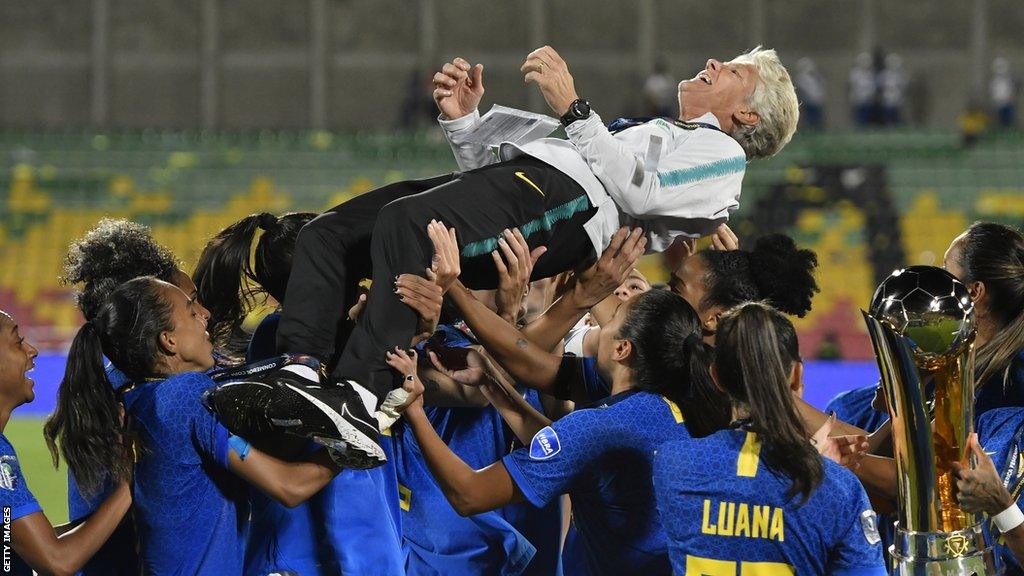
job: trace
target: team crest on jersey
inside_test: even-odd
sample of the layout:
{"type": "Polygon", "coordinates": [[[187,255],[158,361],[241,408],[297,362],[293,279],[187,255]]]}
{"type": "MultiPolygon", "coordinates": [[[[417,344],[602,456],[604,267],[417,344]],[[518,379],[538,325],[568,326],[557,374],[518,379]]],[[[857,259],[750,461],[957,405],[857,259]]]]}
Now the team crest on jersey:
{"type": "Polygon", "coordinates": [[[12,456],[7,455],[3,456],[0,456],[0,488],[1,488],[13,491],[16,487],[17,475],[15,470],[16,458],[12,456]]]}
{"type": "Polygon", "coordinates": [[[860,520],[865,538],[870,545],[878,544],[881,540],[878,528],[877,520],[877,516],[873,510],[864,510],[860,516],[860,520]]]}
{"type": "Polygon", "coordinates": [[[549,426],[536,433],[531,443],[530,450],[530,457],[535,460],[544,460],[552,457],[560,451],[560,443],[556,432],[549,426]]]}

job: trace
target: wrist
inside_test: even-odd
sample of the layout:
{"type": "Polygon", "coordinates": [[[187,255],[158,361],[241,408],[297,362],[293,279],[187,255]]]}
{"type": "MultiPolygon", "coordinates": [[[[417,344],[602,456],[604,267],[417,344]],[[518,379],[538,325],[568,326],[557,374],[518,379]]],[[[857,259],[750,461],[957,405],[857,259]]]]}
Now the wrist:
{"type": "Polygon", "coordinates": [[[1004,534],[1016,528],[1024,523],[1024,514],[1016,503],[1012,503],[1004,509],[991,517],[993,525],[999,530],[999,532],[1004,534]]]}

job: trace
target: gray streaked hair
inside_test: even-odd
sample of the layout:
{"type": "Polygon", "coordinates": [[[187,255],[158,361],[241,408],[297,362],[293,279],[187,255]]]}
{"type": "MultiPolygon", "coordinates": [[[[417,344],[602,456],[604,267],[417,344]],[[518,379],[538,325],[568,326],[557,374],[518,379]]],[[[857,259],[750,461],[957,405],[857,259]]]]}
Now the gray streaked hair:
{"type": "Polygon", "coordinates": [[[730,134],[744,148],[748,160],[771,157],[782,149],[791,139],[796,130],[799,118],[799,105],[793,84],[788,72],[779,59],[775,50],[758,47],[733,59],[732,63],[752,65],[758,71],[758,81],[748,98],[747,102],[758,114],[761,120],[755,125],[745,125],[737,123],[730,134]]]}

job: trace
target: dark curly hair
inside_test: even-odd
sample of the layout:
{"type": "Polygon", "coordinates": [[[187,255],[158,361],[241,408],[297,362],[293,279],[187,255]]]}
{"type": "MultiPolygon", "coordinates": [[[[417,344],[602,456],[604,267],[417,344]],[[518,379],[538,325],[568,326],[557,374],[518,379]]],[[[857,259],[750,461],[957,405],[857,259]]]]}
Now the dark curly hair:
{"type": "Polygon", "coordinates": [[[152,276],[165,281],[170,281],[174,271],[178,269],[178,263],[172,253],[154,240],[148,227],[128,220],[103,218],[81,238],[70,245],[65,260],[64,273],[60,281],[66,285],[83,285],[75,295],[76,303],[87,320],[94,318],[100,307],[113,290],[127,281],[142,276],[152,276]]]}
{"type": "Polygon", "coordinates": [[[706,250],[699,253],[704,260],[708,270],[704,280],[707,290],[701,306],[706,308],[717,306],[728,309],[745,302],[762,301],[785,313],[801,317],[810,311],[812,296],[820,290],[813,276],[818,263],[816,254],[811,250],[798,248],[791,237],[780,234],[773,234],[762,237],[756,242],[753,250],[715,251],[706,250]]]}

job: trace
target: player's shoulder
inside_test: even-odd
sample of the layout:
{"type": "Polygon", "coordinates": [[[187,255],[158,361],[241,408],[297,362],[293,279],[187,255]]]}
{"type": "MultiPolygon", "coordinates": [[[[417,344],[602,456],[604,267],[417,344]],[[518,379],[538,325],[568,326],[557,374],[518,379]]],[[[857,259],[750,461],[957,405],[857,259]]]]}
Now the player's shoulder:
{"type": "Polygon", "coordinates": [[[13,446],[8,439],[4,434],[0,433],[0,456],[16,456],[15,450],[13,446]]]}
{"type": "Polygon", "coordinates": [[[860,481],[853,472],[837,463],[826,458],[822,458],[823,468],[822,481],[815,493],[819,498],[823,497],[833,501],[837,498],[848,498],[852,500],[859,500],[858,496],[864,490],[860,481]]]}
{"type": "Polygon", "coordinates": [[[989,410],[978,416],[977,425],[977,430],[981,444],[987,448],[992,448],[987,444],[992,441],[1004,441],[1013,435],[1024,423],[1024,408],[1018,407],[1005,407],[989,410]]]}
{"type": "Polygon", "coordinates": [[[743,444],[745,435],[743,431],[731,429],[722,430],[701,438],[678,438],[664,443],[658,447],[656,457],[663,460],[677,460],[689,462],[703,461],[709,458],[714,459],[734,459],[743,444]]]}
{"type": "Polygon", "coordinates": [[[192,398],[197,398],[205,391],[215,384],[206,373],[200,372],[184,372],[172,375],[159,383],[160,394],[158,395],[166,399],[179,398],[185,397],[192,398]]]}

